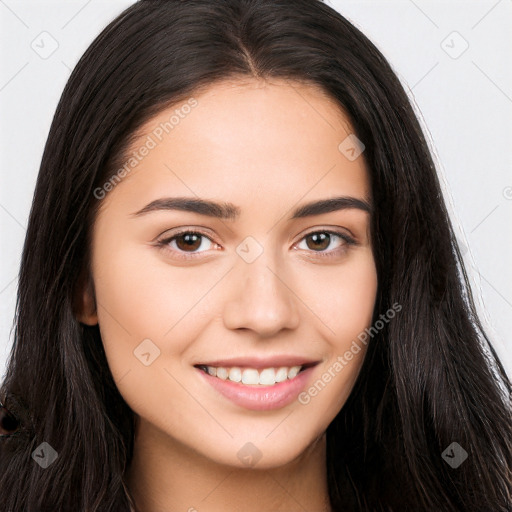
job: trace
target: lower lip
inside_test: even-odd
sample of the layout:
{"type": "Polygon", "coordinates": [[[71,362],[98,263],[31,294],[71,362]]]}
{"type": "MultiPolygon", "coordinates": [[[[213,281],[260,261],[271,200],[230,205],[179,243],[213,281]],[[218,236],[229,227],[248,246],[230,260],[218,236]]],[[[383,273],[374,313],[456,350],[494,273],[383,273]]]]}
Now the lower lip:
{"type": "Polygon", "coordinates": [[[208,383],[221,394],[237,405],[246,409],[263,411],[268,410],[278,409],[286,406],[293,402],[305,387],[314,367],[309,367],[302,371],[295,377],[271,386],[251,385],[244,385],[244,384],[221,379],[210,375],[200,369],[196,368],[197,370],[208,383]]]}

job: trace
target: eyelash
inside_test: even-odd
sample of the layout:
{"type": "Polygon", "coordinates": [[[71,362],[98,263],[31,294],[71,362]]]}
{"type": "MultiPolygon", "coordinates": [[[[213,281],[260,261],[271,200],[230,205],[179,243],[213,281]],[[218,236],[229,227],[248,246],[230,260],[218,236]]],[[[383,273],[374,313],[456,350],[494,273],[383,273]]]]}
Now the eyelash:
{"type": "MultiPolygon", "coordinates": [[[[347,246],[352,246],[357,245],[357,242],[351,237],[341,232],[326,229],[324,230],[312,231],[303,236],[299,242],[312,235],[319,234],[325,234],[334,235],[342,239],[345,243],[345,244],[331,251],[318,251],[310,250],[317,255],[322,258],[331,258],[339,256],[347,250],[347,246]]],[[[208,235],[200,231],[190,230],[183,230],[176,233],[171,237],[167,237],[163,239],[157,240],[157,246],[164,251],[170,251],[176,254],[177,250],[169,248],[169,243],[182,235],[190,234],[194,235],[198,235],[206,238],[215,244],[208,235]]],[[[178,249],[178,254],[188,254],[185,256],[181,255],[176,257],[180,259],[189,260],[194,259],[200,256],[202,252],[190,253],[183,252],[178,249]]]]}

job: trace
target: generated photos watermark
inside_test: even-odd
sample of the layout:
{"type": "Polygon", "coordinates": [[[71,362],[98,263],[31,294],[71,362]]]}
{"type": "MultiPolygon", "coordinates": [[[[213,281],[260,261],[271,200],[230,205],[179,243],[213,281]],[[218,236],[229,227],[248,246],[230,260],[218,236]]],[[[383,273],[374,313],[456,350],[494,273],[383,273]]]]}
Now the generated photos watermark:
{"type": "Polygon", "coordinates": [[[319,392],[325,388],[327,384],[333,380],[349,363],[354,357],[358,353],[362,350],[362,345],[367,345],[369,340],[382,329],[390,320],[394,318],[397,312],[401,311],[402,307],[399,303],[395,303],[385,313],[380,315],[379,319],[369,328],[367,328],[354,339],[349,349],[345,351],[343,355],[339,355],[334,363],[306,390],[300,393],[298,397],[299,404],[307,405],[313,397],[317,396],[319,392]]]}
{"type": "Polygon", "coordinates": [[[174,110],[168,121],[162,122],[147,136],[145,141],[137,150],[133,151],[131,155],[126,161],[123,166],[114,173],[101,187],[97,187],[93,192],[94,197],[99,200],[103,199],[116,185],[139,165],[139,164],[149,153],[153,149],[164,139],[165,135],[169,134],[198,104],[197,100],[192,97],[187,100],[181,107],[174,110]]]}

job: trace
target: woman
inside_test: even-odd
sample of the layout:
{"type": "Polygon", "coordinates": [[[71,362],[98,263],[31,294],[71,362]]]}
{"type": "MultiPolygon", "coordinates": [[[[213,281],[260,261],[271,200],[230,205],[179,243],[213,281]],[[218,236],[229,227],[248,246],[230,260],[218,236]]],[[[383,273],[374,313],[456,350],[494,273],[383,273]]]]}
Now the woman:
{"type": "Polygon", "coordinates": [[[4,511],[82,510],[87,511],[227,510],[511,511],[512,446],[510,382],[477,316],[464,267],[427,145],[406,95],[386,60],[370,41],[339,14],[318,0],[272,1],[142,0],[126,10],[99,35],[76,66],[64,91],[48,137],[35,192],[20,273],[15,342],[0,395],[4,407],[0,486],[4,511]]]}

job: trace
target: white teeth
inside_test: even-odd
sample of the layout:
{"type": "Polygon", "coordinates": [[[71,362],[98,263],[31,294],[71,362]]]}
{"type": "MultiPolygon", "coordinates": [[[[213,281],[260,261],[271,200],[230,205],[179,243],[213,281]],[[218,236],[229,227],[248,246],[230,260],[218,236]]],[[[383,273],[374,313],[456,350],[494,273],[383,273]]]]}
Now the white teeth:
{"type": "Polygon", "coordinates": [[[228,379],[234,382],[240,382],[241,380],[241,369],[237,367],[234,367],[230,369],[229,368],[228,379]]]}
{"type": "Polygon", "coordinates": [[[203,366],[203,369],[210,375],[225,380],[229,380],[235,382],[241,382],[246,385],[260,385],[271,386],[289,379],[293,379],[300,371],[302,366],[271,368],[266,368],[259,371],[253,368],[246,368],[242,370],[239,366],[230,368],[220,367],[203,366]]]}
{"type": "MultiPolygon", "coordinates": [[[[225,368],[220,367],[216,369],[216,376],[221,379],[225,381],[228,377],[228,372],[226,368],[225,368]]],[[[209,366],[208,368],[210,368],[209,366]]]]}
{"type": "Polygon", "coordinates": [[[259,375],[259,382],[257,383],[264,385],[271,385],[275,384],[276,380],[275,370],[272,368],[267,368],[269,369],[264,369],[259,375]]]}
{"type": "Polygon", "coordinates": [[[294,366],[288,370],[288,379],[292,379],[293,378],[299,373],[300,369],[300,367],[294,366]]]}
{"type": "Polygon", "coordinates": [[[242,383],[245,384],[254,385],[259,384],[259,374],[257,370],[253,369],[244,369],[242,375],[242,383]]]}
{"type": "Polygon", "coordinates": [[[280,367],[277,371],[275,375],[275,381],[277,382],[281,382],[287,379],[288,377],[288,368],[284,367],[280,367]]]}

